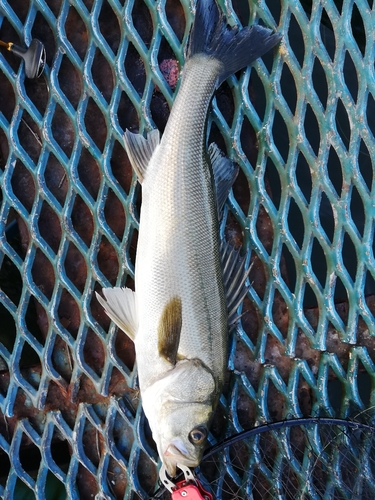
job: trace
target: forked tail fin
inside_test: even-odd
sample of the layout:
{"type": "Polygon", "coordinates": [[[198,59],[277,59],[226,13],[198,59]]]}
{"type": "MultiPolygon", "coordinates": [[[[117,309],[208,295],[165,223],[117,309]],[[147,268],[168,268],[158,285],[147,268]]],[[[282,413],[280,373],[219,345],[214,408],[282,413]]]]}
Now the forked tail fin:
{"type": "Polygon", "coordinates": [[[232,74],[241,69],[249,65],[256,59],[264,54],[278,43],[281,39],[281,35],[261,26],[246,27],[242,29],[232,28],[228,25],[225,17],[223,13],[219,11],[215,0],[198,0],[197,5],[195,19],[191,32],[187,52],[187,58],[191,58],[197,54],[203,53],[221,61],[223,65],[223,70],[219,76],[217,86],[232,74]]]}

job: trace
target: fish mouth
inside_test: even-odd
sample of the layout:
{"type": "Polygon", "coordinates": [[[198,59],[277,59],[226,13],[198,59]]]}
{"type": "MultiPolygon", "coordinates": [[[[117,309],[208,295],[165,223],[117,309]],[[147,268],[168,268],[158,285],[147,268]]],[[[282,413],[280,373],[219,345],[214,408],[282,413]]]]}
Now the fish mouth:
{"type": "Polygon", "coordinates": [[[173,442],[168,445],[163,455],[163,461],[166,468],[169,476],[173,478],[176,476],[176,468],[180,464],[189,467],[195,467],[198,465],[198,461],[188,456],[188,452],[182,442],[180,443],[173,442]]]}

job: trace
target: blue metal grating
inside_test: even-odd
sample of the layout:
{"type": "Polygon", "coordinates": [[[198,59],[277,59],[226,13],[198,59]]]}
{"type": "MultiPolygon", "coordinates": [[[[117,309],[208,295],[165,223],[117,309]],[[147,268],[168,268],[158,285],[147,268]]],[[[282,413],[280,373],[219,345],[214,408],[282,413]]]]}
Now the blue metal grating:
{"type": "MultiPolygon", "coordinates": [[[[157,456],[140,406],[133,344],[109,322],[92,292],[108,285],[132,284],[141,193],[121,143],[125,128],[142,131],[157,126],[162,132],[176,91],[175,69],[183,66],[183,52],[193,15],[193,3],[186,0],[48,0],[0,0],[0,39],[28,45],[34,36],[46,44],[47,66],[41,80],[25,81],[23,64],[9,53],[0,53],[0,166],[1,170],[0,263],[0,496],[7,498],[65,498],[148,498],[157,480],[157,456]]],[[[256,424],[282,419],[290,415],[349,415],[353,408],[361,410],[374,405],[374,336],[375,288],[373,180],[375,93],[375,11],[367,0],[260,2],[220,1],[231,24],[260,22],[284,34],[280,47],[245,71],[231,77],[216,94],[208,124],[209,141],[214,140],[242,169],[227,203],[221,233],[234,244],[252,248],[251,289],[242,309],[247,312],[231,341],[229,364],[231,374],[212,428],[212,441],[256,424]]]]}

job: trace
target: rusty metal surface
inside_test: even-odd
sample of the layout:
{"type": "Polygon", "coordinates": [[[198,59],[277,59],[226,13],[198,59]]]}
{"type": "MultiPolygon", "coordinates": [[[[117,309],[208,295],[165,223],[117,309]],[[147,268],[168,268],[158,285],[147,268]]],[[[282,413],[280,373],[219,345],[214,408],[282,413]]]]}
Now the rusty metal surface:
{"type": "MultiPolygon", "coordinates": [[[[17,498],[23,487],[46,499],[53,486],[71,498],[147,498],[157,481],[157,454],[139,402],[134,347],[124,333],[115,329],[93,295],[107,284],[132,286],[141,194],[122,144],[123,131],[166,126],[192,15],[189,1],[126,1],[5,0],[0,3],[0,39],[23,44],[38,36],[46,46],[47,66],[42,79],[25,80],[21,61],[10,53],[0,54],[0,158],[1,182],[0,261],[0,495],[17,498]]],[[[301,137],[302,154],[291,140],[298,122],[305,123],[303,99],[293,94],[295,86],[306,99],[303,75],[323,81],[321,71],[331,71],[326,58],[331,51],[333,31],[340,41],[341,18],[331,5],[327,7],[333,26],[318,15],[323,4],[316,1],[310,14],[325,43],[315,61],[303,63],[300,29],[311,46],[311,37],[302,5],[293,0],[279,8],[272,2],[251,3],[239,2],[223,5],[232,23],[238,19],[245,25],[256,16],[285,34],[280,51],[223,84],[216,96],[208,124],[208,137],[242,167],[226,207],[220,234],[235,246],[251,247],[250,293],[243,303],[241,322],[232,337],[227,382],[212,428],[212,441],[256,424],[298,416],[323,414],[347,416],[353,408],[364,409],[374,402],[374,331],[375,299],[369,278],[365,278],[360,259],[352,259],[359,270],[354,282],[345,281],[351,269],[344,249],[351,246],[342,234],[347,231],[359,256],[363,249],[341,214],[346,209],[363,235],[363,247],[368,247],[372,236],[361,230],[371,226],[372,211],[365,213],[347,195],[356,190],[369,206],[363,183],[372,189],[372,164],[367,161],[360,175],[355,168],[352,175],[348,166],[366,151],[346,153],[332,140],[343,164],[341,193],[324,200],[320,181],[340,191],[340,159],[314,159],[311,148],[319,140],[313,116],[301,137]],[[334,275],[334,260],[341,251],[343,268],[334,275]],[[329,248],[326,234],[338,243],[329,248]],[[318,284],[325,272],[329,277],[326,284],[318,284]],[[307,242],[309,231],[319,243],[307,242]]],[[[336,61],[337,73],[348,83],[354,74],[336,61]]],[[[361,57],[352,45],[361,39],[347,35],[357,68],[361,57]]],[[[344,133],[359,134],[353,118],[344,133]]],[[[370,86],[367,74],[358,72],[362,87],[370,86]]],[[[372,273],[371,257],[366,257],[367,275],[372,273]]],[[[374,144],[364,136],[369,157],[374,144]]],[[[320,100],[324,98],[322,87],[314,84],[320,100]]]]}

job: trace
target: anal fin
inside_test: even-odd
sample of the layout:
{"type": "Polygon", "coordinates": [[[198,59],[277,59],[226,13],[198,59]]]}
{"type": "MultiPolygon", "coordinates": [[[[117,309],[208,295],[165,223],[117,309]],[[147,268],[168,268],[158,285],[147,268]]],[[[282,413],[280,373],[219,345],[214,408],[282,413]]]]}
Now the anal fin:
{"type": "Polygon", "coordinates": [[[113,322],[130,337],[130,339],[134,341],[138,326],[138,320],[135,297],[135,292],[128,288],[114,287],[116,288],[103,288],[102,291],[106,301],[97,293],[96,294],[97,299],[113,322]]]}
{"type": "Polygon", "coordinates": [[[250,270],[245,268],[246,260],[246,255],[241,257],[240,251],[235,249],[232,245],[222,240],[220,251],[221,249],[221,253],[224,287],[227,299],[228,319],[228,325],[229,329],[233,328],[238,320],[237,309],[245,297],[249,288],[246,283],[250,270]]]}
{"type": "Polygon", "coordinates": [[[140,134],[131,133],[128,129],[124,135],[124,143],[126,151],[133,168],[137,175],[139,182],[142,183],[146,173],[148,165],[154,152],[160,141],[160,134],[158,129],[155,129],[147,133],[147,138],[145,138],[140,134]]]}

